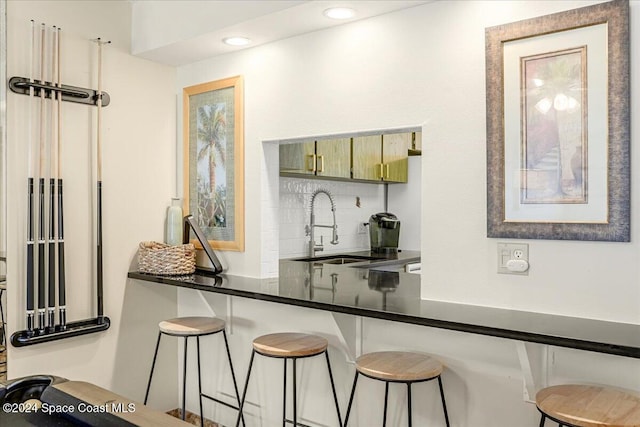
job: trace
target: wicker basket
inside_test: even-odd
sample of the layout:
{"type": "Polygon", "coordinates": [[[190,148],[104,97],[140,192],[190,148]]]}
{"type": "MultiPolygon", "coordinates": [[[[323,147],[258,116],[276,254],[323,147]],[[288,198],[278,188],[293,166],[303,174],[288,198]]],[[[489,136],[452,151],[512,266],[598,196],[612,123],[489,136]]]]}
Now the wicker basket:
{"type": "Polygon", "coordinates": [[[185,275],[195,273],[195,248],[193,244],[187,244],[172,246],[156,242],[141,242],[139,245],[139,269],[141,272],[159,275],[185,275]]]}

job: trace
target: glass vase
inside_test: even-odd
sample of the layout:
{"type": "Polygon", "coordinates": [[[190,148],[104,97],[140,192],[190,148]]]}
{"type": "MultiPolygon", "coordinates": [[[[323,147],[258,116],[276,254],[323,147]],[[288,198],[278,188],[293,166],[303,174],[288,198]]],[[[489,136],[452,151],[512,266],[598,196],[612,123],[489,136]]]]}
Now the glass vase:
{"type": "Polygon", "coordinates": [[[167,209],[166,226],[166,232],[165,243],[172,245],[178,245],[182,244],[183,234],[183,216],[181,198],[172,198],[171,206],[167,209]]]}

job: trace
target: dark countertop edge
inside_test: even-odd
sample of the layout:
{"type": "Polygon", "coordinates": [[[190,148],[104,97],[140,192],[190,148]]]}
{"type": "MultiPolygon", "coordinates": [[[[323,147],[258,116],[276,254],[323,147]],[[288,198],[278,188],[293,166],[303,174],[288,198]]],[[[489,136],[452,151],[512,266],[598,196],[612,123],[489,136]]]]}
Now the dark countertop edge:
{"type": "Polygon", "coordinates": [[[418,325],[509,339],[576,349],[640,359],[640,348],[607,343],[587,341],[577,339],[483,326],[466,323],[449,321],[369,309],[336,305],[281,296],[206,285],[201,285],[183,281],[136,272],[128,272],[128,278],[210,292],[265,301],[354,315],[418,325]]]}

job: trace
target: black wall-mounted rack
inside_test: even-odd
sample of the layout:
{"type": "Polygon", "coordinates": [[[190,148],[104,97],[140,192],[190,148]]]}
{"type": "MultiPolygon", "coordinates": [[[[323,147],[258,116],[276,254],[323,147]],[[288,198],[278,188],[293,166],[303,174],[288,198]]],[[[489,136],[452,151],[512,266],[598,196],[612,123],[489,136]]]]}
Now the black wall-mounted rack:
{"type": "MultiPolygon", "coordinates": [[[[43,90],[45,98],[53,98],[53,93],[60,92],[62,96],[62,101],[74,102],[88,105],[97,106],[99,94],[96,90],[64,85],[57,86],[50,82],[43,82],[39,80],[30,81],[29,78],[15,76],[10,78],[9,85],[11,91],[18,94],[29,95],[31,86],[34,88],[34,96],[38,98],[43,90]]],[[[106,92],[102,91],[102,107],[108,106],[110,102],[110,95],[106,92]]]]}
{"type": "Polygon", "coordinates": [[[110,319],[105,316],[93,318],[77,321],[67,322],[64,328],[57,325],[53,328],[46,328],[43,330],[36,329],[31,332],[27,330],[16,331],[11,337],[11,342],[14,347],[20,347],[54,341],[66,338],[90,334],[107,330],[110,326],[110,319]]]}

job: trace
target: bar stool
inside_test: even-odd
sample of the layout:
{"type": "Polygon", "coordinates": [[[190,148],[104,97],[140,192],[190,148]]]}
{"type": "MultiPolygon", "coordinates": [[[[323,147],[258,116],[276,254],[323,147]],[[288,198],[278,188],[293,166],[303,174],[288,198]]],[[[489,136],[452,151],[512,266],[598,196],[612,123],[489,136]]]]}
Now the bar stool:
{"type": "Polygon", "coordinates": [[[571,384],[553,386],[542,389],[536,395],[536,405],[541,414],[540,427],[544,426],[547,417],[561,426],[572,427],[640,427],[640,396],[631,394],[621,390],[597,385],[579,385],[571,384]]]}
{"type": "Polygon", "coordinates": [[[438,380],[439,387],[443,408],[446,426],[450,427],[441,378],[443,366],[440,362],[426,355],[417,353],[393,351],[375,352],[362,355],[356,359],[356,371],[345,420],[344,427],[347,425],[355,393],[358,377],[361,374],[372,379],[385,382],[385,397],[383,421],[382,426],[386,426],[389,387],[389,383],[403,383],[407,385],[408,417],[408,426],[412,427],[411,387],[413,383],[426,382],[434,379],[438,380]]]}
{"type": "Polygon", "coordinates": [[[252,367],[254,359],[256,353],[267,357],[284,359],[284,380],[283,409],[283,427],[286,423],[286,394],[287,360],[292,360],[293,372],[293,427],[297,426],[297,398],[296,375],[296,360],[325,354],[333,395],[339,421],[339,425],[342,426],[342,422],[331,367],[327,350],[328,342],[325,338],[319,336],[301,333],[275,333],[257,337],[253,342],[253,347],[238,416],[236,423],[236,427],[238,427],[243,410],[252,367]]]}
{"type": "Polygon", "coordinates": [[[182,402],[182,420],[185,420],[186,386],[187,356],[187,350],[188,338],[192,337],[196,337],[197,351],[198,386],[201,426],[204,426],[203,405],[203,397],[237,410],[239,408],[229,404],[206,394],[202,393],[201,376],[200,351],[200,337],[215,334],[222,332],[224,340],[237,400],[240,402],[238,389],[237,385],[225,329],[225,324],[224,320],[213,317],[180,317],[159,322],[159,332],[148,383],[145,395],[144,404],[147,404],[151,384],[162,334],[170,336],[184,337],[184,356],[183,379],[182,402]]]}

